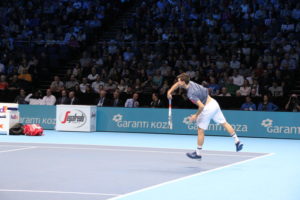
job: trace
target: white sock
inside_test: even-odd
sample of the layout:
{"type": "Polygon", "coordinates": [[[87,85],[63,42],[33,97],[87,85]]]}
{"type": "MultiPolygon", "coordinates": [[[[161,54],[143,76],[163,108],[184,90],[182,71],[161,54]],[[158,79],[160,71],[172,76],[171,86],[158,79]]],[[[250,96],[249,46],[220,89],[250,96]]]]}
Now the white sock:
{"type": "Polygon", "coordinates": [[[201,154],[202,146],[199,146],[199,144],[196,150],[196,153],[199,157],[201,154]]]}
{"type": "Polygon", "coordinates": [[[233,137],[236,144],[237,143],[239,142],[239,139],[237,135],[236,134],[235,132],[233,135],[230,136],[233,137]]]}

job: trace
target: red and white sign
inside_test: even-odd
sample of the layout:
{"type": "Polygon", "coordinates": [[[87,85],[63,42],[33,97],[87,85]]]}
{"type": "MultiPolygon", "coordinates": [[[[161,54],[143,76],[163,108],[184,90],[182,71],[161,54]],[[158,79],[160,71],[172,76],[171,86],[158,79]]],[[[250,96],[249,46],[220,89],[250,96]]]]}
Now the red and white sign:
{"type": "Polygon", "coordinates": [[[56,130],[63,131],[96,131],[96,106],[92,106],[62,105],[57,105],[56,108],[56,130]]]}

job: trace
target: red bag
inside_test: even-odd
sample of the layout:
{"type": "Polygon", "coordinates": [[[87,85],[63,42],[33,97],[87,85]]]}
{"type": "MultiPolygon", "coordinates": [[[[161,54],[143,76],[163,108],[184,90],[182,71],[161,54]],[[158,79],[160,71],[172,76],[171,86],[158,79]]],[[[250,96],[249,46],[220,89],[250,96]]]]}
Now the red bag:
{"type": "Polygon", "coordinates": [[[39,136],[43,135],[43,128],[38,124],[27,124],[23,126],[24,131],[23,132],[25,135],[30,136],[39,136]]]}

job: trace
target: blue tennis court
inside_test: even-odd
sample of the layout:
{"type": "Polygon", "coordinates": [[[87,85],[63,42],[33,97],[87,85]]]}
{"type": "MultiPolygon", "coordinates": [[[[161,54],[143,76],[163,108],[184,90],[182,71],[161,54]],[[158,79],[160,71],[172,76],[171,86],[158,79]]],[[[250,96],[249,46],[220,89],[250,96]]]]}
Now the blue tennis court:
{"type": "Polygon", "coordinates": [[[235,153],[232,138],[208,136],[202,161],[188,159],[184,154],[195,147],[196,136],[184,135],[150,134],[134,133],[85,133],[46,131],[43,137],[9,136],[1,135],[0,152],[0,177],[0,199],[10,200],[29,199],[50,200],[121,199],[149,200],[154,199],[220,199],[224,198],[233,199],[299,199],[300,193],[297,188],[299,184],[299,160],[296,155],[300,152],[299,141],[291,140],[242,138],[245,148],[243,152],[235,153]]]}

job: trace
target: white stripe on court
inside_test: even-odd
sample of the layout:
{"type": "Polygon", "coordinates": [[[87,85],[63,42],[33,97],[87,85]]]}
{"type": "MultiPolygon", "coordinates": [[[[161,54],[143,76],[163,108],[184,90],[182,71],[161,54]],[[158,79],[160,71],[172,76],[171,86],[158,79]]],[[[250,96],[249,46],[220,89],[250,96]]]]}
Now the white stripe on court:
{"type": "MultiPolygon", "coordinates": [[[[186,152],[176,152],[168,151],[142,150],[124,149],[103,148],[91,148],[73,147],[58,147],[40,146],[33,146],[37,148],[52,149],[57,149],[76,150],[90,150],[107,151],[111,151],[126,152],[130,152],[149,153],[155,153],[172,154],[183,154],[186,152]]],[[[239,153],[235,154],[225,154],[207,153],[204,152],[201,154],[206,155],[220,156],[233,157],[246,157],[251,158],[255,156],[256,155],[244,155],[239,153]]]]}
{"type": "MultiPolygon", "coordinates": [[[[141,148],[154,149],[173,150],[182,150],[188,151],[192,149],[180,148],[166,148],[152,147],[132,146],[121,146],[111,145],[91,144],[80,144],[60,143],[37,143],[37,144],[56,145],[64,145],[69,146],[69,145],[96,146],[107,147],[102,149],[110,149],[112,149],[108,147],[125,148],[141,148]]],[[[88,149],[97,150],[101,150],[101,149],[101,148],[94,148],[74,147],[59,147],[49,146],[49,148],[64,148],[88,150],[88,149]]],[[[0,142],[0,147],[3,146],[23,147],[29,147],[25,145],[15,145],[5,144],[10,142],[0,142]]],[[[128,151],[142,151],[151,153],[152,152],[162,152],[160,151],[156,151],[136,150],[132,150],[128,149],[128,151]]],[[[267,154],[269,153],[263,152],[247,152],[245,153],[262,154],[267,154]]],[[[224,154],[211,154],[207,153],[204,155],[221,155],[230,156],[230,155],[224,154]]],[[[32,144],[34,143],[20,142],[15,142],[13,143],[24,144],[32,144]]],[[[48,146],[46,146],[31,146],[33,147],[44,148],[48,146]]],[[[232,151],[223,151],[221,152],[226,152],[230,153],[231,152],[236,153],[232,151]]],[[[253,157],[253,154],[252,156],[242,155],[245,157],[253,157]]],[[[173,152],[176,153],[185,153],[183,152],[173,152]]],[[[240,155],[232,155],[233,156],[242,156],[240,155]]],[[[214,151],[212,150],[207,150],[210,151],[214,151]]],[[[119,149],[117,150],[121,150],[123,149],[119,149]]],[[[222,150],[219,150],[217,151],[221,151],[222,150]]]]}
{"type": "Polygon", "coordinates": [[[0,189],[0,192],[17,192],[34,193],[44,193],[61,194],[67,194],[82,195],[86,195],[103,196],[118,196],[121,194],[116,194],[100,193],[96,193],[80,192],[74,192],[58,191],[52,191],[36,190],[21,190],[5,189],[0,189]]]}
{"type": "MultiPolygon", "coordinates": [[[[46,146],[32,146],[29,148],[35,148],[54,149],[58,149],[77,150],[95,150],[102,151],[100,150],[106,151],[110,151],[127,152],[131,152],[150,153],[155,153],[174,154],[184,154],[184,152],[165,151],[153,150],[144,150],[130,149],[106,148],[95,148],[73,147],[64,147],[46,146]]],[[[242,157],[251,158],[256,155],[244,155],[239,153],[235,154],[223,154],[211,153],[207,153],[203,152],[202,155],[222,156],[229,157],[242,157]]],[[[0,145],[1,146],[17,146],[15,145],[0,145]]],[[[24,145],[23,147],[25,147],[24,145]]]]}
{"type": "Polygon", "coordinates": [[[264,155],[253,158],[238,162],[227,165],[213,169],[187,176],[176,179],[162,183],[148,187],[132,192],[122,195],[108,199],[109,200],[120,200],[123,198],[139,193],[149,190],[157,188],[163,186],[174,183],[194,177],[199,176],[212,172],[216,171],[233,166],[245,163],[251,161],[261,158],[269,156],[274,155],[274,153],[271,153],[264,155]]]}
{"type": "Polygon", "coordinates": [[[22,150],[33,149],[37,147],[27,147],[25,148],[20,148],[16,149],[6,150],[0,151],[0,153],[4,153],[8,152],[21,151],[22,150]]]}

